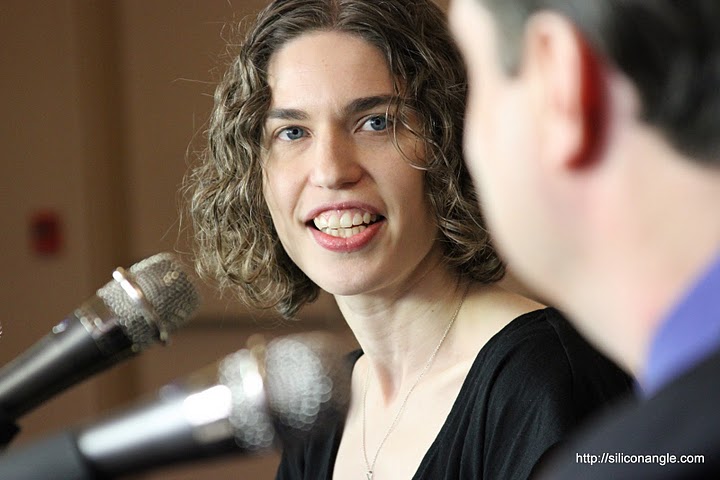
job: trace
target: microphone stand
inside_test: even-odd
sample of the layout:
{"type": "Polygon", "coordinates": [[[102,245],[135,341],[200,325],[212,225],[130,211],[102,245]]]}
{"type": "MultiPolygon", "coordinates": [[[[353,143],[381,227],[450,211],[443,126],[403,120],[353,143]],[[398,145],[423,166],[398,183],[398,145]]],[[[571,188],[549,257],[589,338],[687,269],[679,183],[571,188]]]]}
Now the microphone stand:
{"type": "Polygon", "coordinates": [[[14,419],[8,415],[6,413],[1,407],[0,410],[0,451],[2,451],[12,440],[19,431],[20,429],[14,421],[14,419]]]}

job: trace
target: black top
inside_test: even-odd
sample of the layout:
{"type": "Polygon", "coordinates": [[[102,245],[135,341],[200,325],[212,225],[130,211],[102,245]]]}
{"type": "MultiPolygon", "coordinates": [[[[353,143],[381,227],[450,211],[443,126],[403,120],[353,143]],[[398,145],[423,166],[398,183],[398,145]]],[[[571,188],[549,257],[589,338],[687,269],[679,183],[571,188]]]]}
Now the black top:
{"type": "MultiPolygon", "coordinates": [[[[433,480],[448,479],[526,479],[547,452],[584,419],[609,401],[629,393],[633,382],[625,373],[589,345],[556,310],[549,308],[524,314],[507,325],[483,346],[471,367],[444,425],[423,459],[413,478],[433,480]]],[[[334,428],[303,443],[286,445],[276,478],[281,480],[298,479],[331,479],[344,424],[340,421],[334,428]]],[[[354,363],[363,353],[359,351],[350,356],[354,363]]]]}
{"type": "Polygon", "coordinates": [[[552,466],[544,477],[549,480],[602,479],[625,480],[720,479],[720,414],[717,409],[720,402],[720,349],[705,361],[676,379],[645,401],[635,402],[608,413],[607,417],[591,423],[577,441],[567,442],[564,448],[558,450],[552,466]]]}

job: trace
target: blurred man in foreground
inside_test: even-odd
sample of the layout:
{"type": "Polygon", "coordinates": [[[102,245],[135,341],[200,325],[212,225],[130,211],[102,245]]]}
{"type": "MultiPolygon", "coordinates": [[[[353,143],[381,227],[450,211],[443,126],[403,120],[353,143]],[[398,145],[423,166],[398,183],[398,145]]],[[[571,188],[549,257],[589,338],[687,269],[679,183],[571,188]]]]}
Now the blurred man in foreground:
{"type": "Polygon", "coordinates": [[[469,69],[470,84],[465,137],[467,160],[496,241],[521,278],[568,314],[588,338],[636,375],[645,398],[638,404],[612,413],[557,456],[547,478],[720,478],[720,418],[716,406],[720,398],[720,93],[720,4],[715,0],[650,0],[589,2],[581,0],[453,0],[449,19],[469,69]]]}

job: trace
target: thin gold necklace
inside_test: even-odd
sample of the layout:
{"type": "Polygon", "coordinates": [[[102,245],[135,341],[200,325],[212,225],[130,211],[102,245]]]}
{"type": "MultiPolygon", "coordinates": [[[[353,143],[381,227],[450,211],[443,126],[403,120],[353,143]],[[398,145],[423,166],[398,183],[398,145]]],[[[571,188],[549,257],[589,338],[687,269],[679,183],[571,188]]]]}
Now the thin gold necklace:
{"type": "Polygon", "coordinates": [[[373,471],[379,454],[384,444],[396,426],[405,408],[409,398],[414,390],[431,366],[438,352],[445,340],[458,315],[469,289],[469,285],[465,291],[444,332],[440,340],[415,381],[410,388],[393,419],[391,424],[380,443],[371,462],[368,459],[366,444],[366,406],[370,367],[369,362],[366,371],[363,394],[362,415],[362,446],[366,470],[366,480],[373,480],[373,471]]]}

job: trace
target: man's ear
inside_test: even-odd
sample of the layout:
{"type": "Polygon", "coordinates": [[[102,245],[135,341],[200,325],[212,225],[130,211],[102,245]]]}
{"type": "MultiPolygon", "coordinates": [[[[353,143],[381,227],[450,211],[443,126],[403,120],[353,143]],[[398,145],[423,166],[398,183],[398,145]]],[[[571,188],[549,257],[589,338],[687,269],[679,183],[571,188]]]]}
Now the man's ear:
{"type": "Polygon", "coordinates": [[[538,153],[558,167],[577,169],[593,165],[603,144],[606,101],[603,71],[596,55],[583,36],[565,17],[555,13],[543,12],[533,16],[528,22],[525,33],[524,50],[520,74],[529,82],[532,107],[536,112],[542,151],[538,153]]]}

